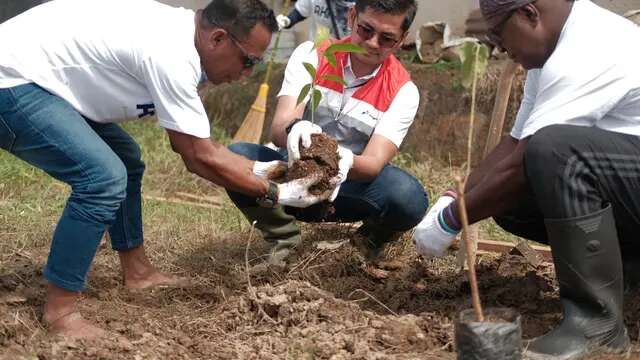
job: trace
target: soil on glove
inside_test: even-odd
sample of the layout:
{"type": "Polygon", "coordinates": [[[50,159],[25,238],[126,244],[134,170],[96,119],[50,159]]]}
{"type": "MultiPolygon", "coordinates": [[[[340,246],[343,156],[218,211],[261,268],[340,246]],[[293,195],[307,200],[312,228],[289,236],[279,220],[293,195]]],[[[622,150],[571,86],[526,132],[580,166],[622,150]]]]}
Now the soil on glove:
{"type": "Polygon", "coordinates": [[[337,142],[332,138],[322,133],[323,134],[311,134],[312,144],[308,149],[300,144],[300,151],[301,159],[297,161],[289,168],[285,177],[286,182],[293,180],[307,177],[313,174],[321,174],[321,180],[310,188],[310,194],[319,195],[333,189],[333,185],[331,183],[331,179],[337,175],[339,170],[338,166],[339,158],[337,152],[337,142]]]}

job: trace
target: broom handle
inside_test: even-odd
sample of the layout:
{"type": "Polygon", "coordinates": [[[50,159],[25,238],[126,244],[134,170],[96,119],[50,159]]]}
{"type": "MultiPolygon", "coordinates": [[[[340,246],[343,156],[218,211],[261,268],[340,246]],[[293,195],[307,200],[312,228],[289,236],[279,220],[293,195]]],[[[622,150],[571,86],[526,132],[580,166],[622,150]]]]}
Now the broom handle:
{"type": "MultiPolygon", "coordinates": [[[[271,52],[269,62],[267,66],[267,70],[265,76],[264,83],[268,84],[272,73],[272,69],[275,58],[278,48],[282,31],[278,31],[274,44],[274,46],[271,52]]],[[[288,9],[290,4],[290,0],[285,0],[282,13],[285,15],[288,13],[288,9]]]]}

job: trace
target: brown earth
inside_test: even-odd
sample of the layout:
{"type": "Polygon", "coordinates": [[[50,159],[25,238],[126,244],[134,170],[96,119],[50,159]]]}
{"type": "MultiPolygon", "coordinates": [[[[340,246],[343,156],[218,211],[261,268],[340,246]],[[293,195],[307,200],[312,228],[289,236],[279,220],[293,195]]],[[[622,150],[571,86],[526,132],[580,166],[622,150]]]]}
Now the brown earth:
{"type": "Polygon", "coordinates": [[[310,147],[306,148],[300,144],[300,160],[295,161],[290,168],[288,168],[284,180],[289,181],[315,175],[320,176],[320,180],[309,189],[311,194],[318,195],[334,188],[330,181],[338,174],[338,164],[339,158],[337,153],[338,145],[334,139],[323,133],[321,134],[311,134],[311,140],[312,142],[310,147]]]}
{"type": "MultiPolygon", "coordinates": [[[[329,239],[349,239],[355,228],[331,225],[304,227],[304,245],[298,249],[288,268],[263,268],[247,271],[267,249],[263,241],[254,241],[249,251],[249,263],[244,260],[248,234],[226,237],[202,238],[200,247],[162,257],[163,262],[194,278],[194,285],[188,289],[160,289],[153,291],[127,291],[120,286],[116,258],[106,246],[101,247],[89,280],[88,290],[81,303],[85,315],[112,333],[111,337],[95,341],[74,341],[48,337],[38,321],[44,291],[40,269],[46,258],[46,248],[39,252],[22,251],[11,260],[0,279],[0,359],[356,359],[454,359],[453,322],[461,310],[469,308],[469,281],[456,267],[454,256],[433,260],[417,258],[406,237],[387,251],[403,264],[385,280],[372,280],[361,270],[359,256],[350,245],[334,248],[319,245],[329,239]]],[[[522,315],[523,333],[527,339],[543,334],[559,320],[561,309],[551,266],[532,267],[515,255],[489,256],[479,256],[478,272],[481,295],[485,307],[513,307],[522,315]]],[[[637,346],[640,316],[640,302],[636,291],[626,296],[626,320],[635,350],[627,357],[597,357],[593,359],[639,359],[640,350],[637,346]]]]}

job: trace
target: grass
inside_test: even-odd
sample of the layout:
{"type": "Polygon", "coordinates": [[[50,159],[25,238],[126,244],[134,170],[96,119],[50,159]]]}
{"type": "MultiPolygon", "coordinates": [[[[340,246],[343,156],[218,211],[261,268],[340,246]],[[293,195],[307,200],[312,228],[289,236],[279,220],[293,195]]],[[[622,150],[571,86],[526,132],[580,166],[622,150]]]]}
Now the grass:
{"type": "MultiPolygon", "coordinates": [[[[179,155],[172,151],[165,131],[150,121],[136,121],[123,124],[124,128],[136,139],[141,146],[147,168],[143,182],[143,195],[155,197],[172,198],[176,192],[184,192],[203,197],[218,197],[223,201],[219,210],[146,199],[143,204],[144,223],[146,233],[165,242],[173,243],[187,234],[196,234],[200,237],[248,231],[249,225],[226,197],[224,190],[188,172],[184,166],[179,155]]],[[[62,210],[69,192],[68,186],[3,151],[0,155],[0,260],[23,248],[47,248],[55,225],[62,210]]],[[[415,175],[427,188],[430,200],[434,201],[440,193],[452,186],[453,175],[459,170],[434,161],[418,162],[408,153],[402,153],[394,159],[394,163],[415,175]]],[[[509,238],[492,222],[485,222],[481,229],[491,238],[509,238]]],[[[213,137],[216,141],[229,144],[230,138],[221,128],[214,128],[213,137]]]]}

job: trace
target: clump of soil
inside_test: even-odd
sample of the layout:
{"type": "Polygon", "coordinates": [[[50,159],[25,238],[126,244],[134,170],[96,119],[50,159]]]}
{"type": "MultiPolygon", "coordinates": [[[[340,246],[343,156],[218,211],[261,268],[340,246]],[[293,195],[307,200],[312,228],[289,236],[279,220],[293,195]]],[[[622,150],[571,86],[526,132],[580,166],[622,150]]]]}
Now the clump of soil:
{"type": "Polygon", "coordinates": [[[285,182],[310,176],[312,174],[321,174],[321,180],[310,188],[310,194],[319,195],[334,188],[330,180],[337,175],[339,170],[338,166],[339,158],[337,152],[337,142],[332,138],[323,133],[321,134],[311,134],[312,144],[308,149],[301,145],[300,150],[301,158],[292,165],[288,170],[285,176],[285,182]]]}

